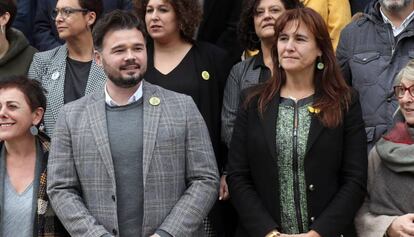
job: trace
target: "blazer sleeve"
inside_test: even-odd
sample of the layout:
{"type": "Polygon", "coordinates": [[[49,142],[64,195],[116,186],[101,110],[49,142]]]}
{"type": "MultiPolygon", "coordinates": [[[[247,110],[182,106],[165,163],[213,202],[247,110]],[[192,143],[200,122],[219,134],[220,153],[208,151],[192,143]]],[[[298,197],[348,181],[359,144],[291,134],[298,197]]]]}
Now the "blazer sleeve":
{"type": "Polygon", "coordinates": [[[208,131],[204,121],[195,104],[190,97],[186,97],[186,118],[185,153],[186,165],[185,170],[186,176],[187,188],[158,229],[162,230],[174,236],[191,236],[200,226],[218,197],[219,180],[218,171],[213,149],[210,140],[208,131]]]}
{"type": "Polygon", "coordinates": [[[320,216],[318,216],[310,227],[324,237],[333,236],[337,236],[339,231],[344,231],[351,223],[362,204],[366,194],[367,172],[367,155],[366,134],[364,128],[364,124],[362,117],[361,107],[359,102],[357,93],[354,93],[352,99],[349,109],[344,116],[342,136],[343,136],[342,157],[340,171],[340,187],[330,202],[322,212],[320,216]]]}
{"type": "Polygon", "coordinates": [[[48,163],[47,191],[52,207],[64,226],[72,236],[87,237],[92,237],[101,236],[109,233],[89,212],[83,201],[81,194],[81,188],[76,169],[72,148],[71,136],[66,119],[70,112],[65,105],[61,110],[58,118],[56,124],[52,139],[52,143],[48,163]]]}
{"type": "Polygon", "coordinates": [[[229,147],[233,130],[235,120],[236,120],[237,113],[239,106],[240,101],[241,89],[240,81],[242,76],[242,72],[240,68],[237,63],[232,69],[228,77],[224,91],[223,102],[221,117],[222,122],[221,127],[221,136],[223,140],[227,147],[229,147]]]}
{"type": "Polygon", "coordinates": [[[378,237],[383,236],[386,231],[393,221],[393,220],[399,216],[377,215],[370,212],[369,207],[370,201],[370,197],[373,193],[371,192],[373,183],[375,182],[375,178],[379,164],[380,158],[374,146],[374,148],[370,152],[368,160],[368,181],[367,186],[368,194],[366,198],[364,203],[358,212],[355,219],[355,224],[358,236],[369,237],[378,237]]]}
{"type": "Polygon", "coordinates": [[[264,236],[272,230],[280,228],[279,226],[272,217],[264,205],[255,188],[250,172],[248,152],[247,135],[248,137],[248,125],[249,121],[248,110],[243,107],[240,107],[234,128],[229,151],[228,173],[227,180],[232,202],[239,216],[242,226],[246,229],[250,236],[264,236]]]}
{"type": "Polygon", "coordinates": [[[40,58],[38,53],[35,53],[28,72],[28,75],[27,75],[29,79],[33,79],[36,80],[41,81],[42,67],[41,59],[40,58]]]}

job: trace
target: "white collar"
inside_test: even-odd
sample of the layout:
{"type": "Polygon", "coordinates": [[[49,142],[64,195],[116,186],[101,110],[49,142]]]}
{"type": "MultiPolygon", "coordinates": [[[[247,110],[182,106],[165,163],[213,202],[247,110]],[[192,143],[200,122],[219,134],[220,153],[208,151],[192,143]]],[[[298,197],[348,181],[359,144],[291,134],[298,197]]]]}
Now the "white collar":
{"type": "MultiPolygon", "coordinates": [[[[133,95],[128,99],[128,103],[126,104],[130,104],[139,100],[143,95],[143,91],[142,87],[143,81],[141,81],[139,86],[133,95]]],[[[105,83],[105,103],[110,106],[119,106],[110,96],[107,90],[107,86],[105,83]]]]}
{"type": "Polygon", "coordinates": [[[382,7],[380,7],[380,12],[383,18],[384,23],[388,23],[391,25],[393,32],[394,37],[395,37],[401,33],[408,25],[414,18],[414,11],[412,12],[407,16],[399,27],[395,27],[391,21],[389,19],[384,13],[382,10],[382,7]]]}

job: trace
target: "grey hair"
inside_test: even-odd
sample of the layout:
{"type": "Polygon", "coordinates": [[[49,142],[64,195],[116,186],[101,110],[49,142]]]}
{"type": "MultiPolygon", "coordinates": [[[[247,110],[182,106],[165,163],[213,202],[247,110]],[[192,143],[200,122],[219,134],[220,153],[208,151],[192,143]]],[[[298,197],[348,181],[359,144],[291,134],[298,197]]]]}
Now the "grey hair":
{"type": "Polygon", "coordinates": [[[414,81],[414,60],[410,60],[407,65],[403,68],[401,70],[397,75],[395,78],[394,82],[394,86],[400,85],[402,79],[408,80],[410,81],[414,81]]]}

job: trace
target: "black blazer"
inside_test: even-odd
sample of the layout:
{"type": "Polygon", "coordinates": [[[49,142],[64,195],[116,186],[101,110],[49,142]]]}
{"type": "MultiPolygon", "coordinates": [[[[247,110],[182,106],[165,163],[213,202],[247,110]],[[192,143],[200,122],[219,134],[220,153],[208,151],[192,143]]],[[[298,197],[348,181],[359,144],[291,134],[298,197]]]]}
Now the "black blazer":
{"type": "MultiPolygon", "coordinates": [[[[195,68],[198,78],[194,78],[199,81],[199,100],[195,102],[206,123],[215,153],[219,170],[222,171],[227,160],[227,149],[221,141],[221,111],[223,100],[224,89],[229,72],[232,66],[228,54],[220,48],[207,42],[196,42],[194,44],[194,60],[195,68]],[[208,72],[208,79],[203,79],[203,73],[208,72]]],[[[149,65],[153,65],[153,58],[154,50],[153,43],[151,40],[148,44],[148,57],[149,65]]],[[[148,78],[148,82],[153,82],[148,78]]],[[[187,69],[191,71],[195,69],[187,69]]]]}
{"type": "MultiPolygon", "coordinates": [[[[357,211],[363,202],[366,191],[367,167],[366,138],[360,105],[357,95],[354,95],[349,110],[344,116],[342,125],[332,129],[324,127],[316,116],[312,117],[307,146],[305,161],[305,172],[306,186],[311,187],[307,191],[309,227],[317,232],[323,237],[356,236],[353,219],[357,211]]],[[[228,175],[227,179],[232,201],[240,217],[240,222],[236,236],[263,237],[273,229],[280,229],[280,215],[276,143],[276,124],[280,97],[278,95],[273,98],[262,118],[258,114],[256,97],[246,109],[240,109],[235,125],[229,153],[228,175]]]]}

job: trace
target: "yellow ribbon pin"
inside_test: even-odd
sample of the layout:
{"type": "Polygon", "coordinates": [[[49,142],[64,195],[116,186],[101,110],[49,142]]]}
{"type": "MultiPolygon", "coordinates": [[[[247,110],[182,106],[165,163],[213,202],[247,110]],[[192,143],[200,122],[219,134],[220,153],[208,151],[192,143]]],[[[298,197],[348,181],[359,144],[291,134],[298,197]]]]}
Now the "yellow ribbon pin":
{"type": "Polygon", "coordinates": [[[311,113],[317,114],[320,113],[320,109],[312,107],[313,106],[308,106],[308,111],[311,113]]]}
{"type": "Polygon", "coordinates": [[[210,79],[210,75],[208,71],[202,71],[201,75],[204,80],[209,80],[210,79]]]}
{"type": "Polygon", "coordinates": [[[154,106],[158,106],[159,105],[161,101],[160,102],[160,98],[156,97],[152,97],[149,99],[149,103],[154,106]]]}

